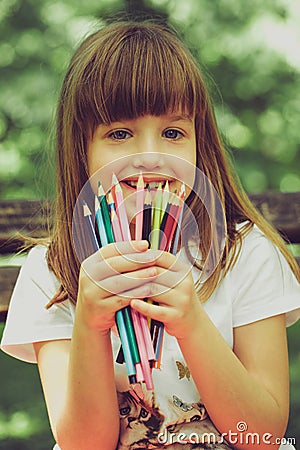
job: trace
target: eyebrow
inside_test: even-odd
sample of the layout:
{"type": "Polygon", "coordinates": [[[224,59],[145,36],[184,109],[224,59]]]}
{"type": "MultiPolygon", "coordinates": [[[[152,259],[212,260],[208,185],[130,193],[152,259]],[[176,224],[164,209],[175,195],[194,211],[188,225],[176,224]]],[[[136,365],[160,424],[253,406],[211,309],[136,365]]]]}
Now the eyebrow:
{"type": "Polygon", "coordinates": [[[172,116],[172,114],[170,117],[171,121],[175,121],[184,120],[189,122],[192,123],[193,121],[192,117],[188,115],[182,114],[180,115],[176,115],[172,116]]]}

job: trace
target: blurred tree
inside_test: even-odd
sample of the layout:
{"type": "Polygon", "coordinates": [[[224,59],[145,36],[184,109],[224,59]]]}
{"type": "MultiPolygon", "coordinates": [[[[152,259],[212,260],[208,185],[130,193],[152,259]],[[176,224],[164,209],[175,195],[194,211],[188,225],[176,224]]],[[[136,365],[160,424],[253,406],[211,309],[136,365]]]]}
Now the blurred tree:
{"type": "Polygon", "coordinates": [[[0,187],[2,197],[44,197],[51,187],[46,185],[45,180],[49,180],[48,150],[53,146],[53,140],[50,136],[58,90],[72,51],[84,35],[112,18],[135,16],[140,19],[152,17],[169,22],[180,29],[195,56],[199,59],[215,102],[217,119],[228,146],[233,149],[234,156],[241,179],[247,190],[253,192],[267,189],[300,190],[300,129],[297,125],[300,101],[299,77],[300,65],[299,51],[300,33],[297,25],[300,14],[300,4],[296,1],[273,0],[245,2],[238,0],[221,0],[214,2],[207,0],[187,0],[183,2],[176,0],[107,0],[82,2],[78,0],[2,0],[0,7],[0,65],[2,72],[0,83],[0,187]],[[40,180],[33,174],[39,173],[41,179],[44,173],[41,169],[47,167],[47,178],[40,180]]]}

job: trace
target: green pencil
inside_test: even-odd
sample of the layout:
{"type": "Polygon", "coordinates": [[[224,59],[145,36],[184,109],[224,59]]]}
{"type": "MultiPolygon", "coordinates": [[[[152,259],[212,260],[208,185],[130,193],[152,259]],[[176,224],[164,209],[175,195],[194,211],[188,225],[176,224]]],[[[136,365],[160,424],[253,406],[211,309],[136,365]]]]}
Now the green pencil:
{"type": "Polygon", "coordinates": [[[105,193],[100,181],[98,183],[98,197],[101,208],[101,209],[103,216],[104,226],[106,233],[108,243],[110,243],[114,242],[114,238],[111,223],[110,216],[107,204],[105,193]]]}

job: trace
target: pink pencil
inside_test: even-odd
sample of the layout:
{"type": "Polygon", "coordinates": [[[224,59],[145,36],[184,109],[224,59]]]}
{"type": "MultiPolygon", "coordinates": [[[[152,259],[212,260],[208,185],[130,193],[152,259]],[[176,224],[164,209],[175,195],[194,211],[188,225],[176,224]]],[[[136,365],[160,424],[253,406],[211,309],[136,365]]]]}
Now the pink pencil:
{"type": "Polygon", "coordinates": [[[137,240],[141,240],[142,238],[143,219],[144,199],[144,183],[142,173],[141,171],[138,179],[136,195],[136,209],[137,213],[136,216],[135,235],[135,239],[137,240]]]}
{"type": "MultiPolygon", "coordinates": [[[[144,316],[139,313],[135,310],[131,308],[132,319],[137,341],[140,354],[142,372],[143,374],[143,380],[139,380],[137,375],[137,381],[145,381],[148,390],[153,390],[154,388],[149,361],[149,358],[147,346],[145,340],[144,328],[142,324],[142,320],[141,320],[144,316]]],[[[149,336],[150,336],[146,317],[146,325],[148,332],[149,336]]],[[[151,344],[153,355],[153,361],[154,359],[154,353],[152,343],[151,344]]]]}
{"type": "Polygon", "coordinates": [[[112,183],[115,187],[116,209],[119,218],[121,230],[124,242],[125,241],[130,241],[131,239],[130,231],[129,226],[123,195],[119,182],[115,174],[113,174],[112,179],[112,183]]]}

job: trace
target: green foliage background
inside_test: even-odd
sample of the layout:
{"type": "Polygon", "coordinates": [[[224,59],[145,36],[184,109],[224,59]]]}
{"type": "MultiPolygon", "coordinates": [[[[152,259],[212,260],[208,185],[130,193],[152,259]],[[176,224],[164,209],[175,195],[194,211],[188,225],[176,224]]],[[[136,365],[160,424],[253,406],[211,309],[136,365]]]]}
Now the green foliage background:
{"type": "MultiPolygon", "coordinates": [[[[85,35],[112,18],[122,18],[134,15],[143,18],[155,17],[168,22],[178,29],[201,65],[215,104],[217,119],[227,145],[231,149],[240,178],[247,192],[258,192],[270,189],[285,191],[300,191],[300,129],[299,125],[300,103],[300,4],[298,0],[183,0],[0,0],[0,194],[1,198],[42,198],[53,193],[54,179],[53,158],[54,139],[52,133],[56,102],[61,82],[73,50],[85,35]]],[[[13,360],[0,354],[1,372],[0,449],[49,449],[52,444],[36,368],[13,360]]],[[[297,324],[289,330],[291,359],[292,403],[292,416],[287,435],[300,438],[300,360],[298,343],[300,328],[297,324]]]]}

